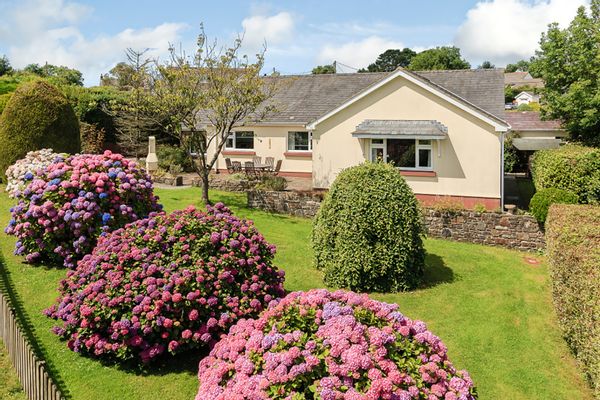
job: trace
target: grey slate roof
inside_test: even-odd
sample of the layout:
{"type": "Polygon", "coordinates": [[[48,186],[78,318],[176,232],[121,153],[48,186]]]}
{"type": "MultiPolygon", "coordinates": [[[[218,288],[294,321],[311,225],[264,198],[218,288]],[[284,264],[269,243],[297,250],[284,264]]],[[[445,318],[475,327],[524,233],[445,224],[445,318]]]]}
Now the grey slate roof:
{"type": "Polygon", "coordinates": [[[368,119],[359,124],[356,129],[352,134],[359,137],[362,135],[389,135],[406,136],[443,137],[447,136],[447,127],[442,124],[438,121],[432,120],[374,120],[368,119]]]}

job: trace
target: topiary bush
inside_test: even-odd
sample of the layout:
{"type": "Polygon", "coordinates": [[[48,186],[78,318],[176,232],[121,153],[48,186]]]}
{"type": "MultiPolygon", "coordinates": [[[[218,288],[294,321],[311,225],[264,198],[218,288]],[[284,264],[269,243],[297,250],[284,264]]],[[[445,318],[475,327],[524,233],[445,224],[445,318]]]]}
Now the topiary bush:
{"type": "Polygon", "coordinates": [[[393,166],[383,163],[366,163],[344,170],[339,174],[322,204],[313,224],[312,239],[316,267],[324,271],[325,282],[329,285],[360,291],[370,291],[393,292],[413,289],[419,285],[423,275],[425,255],[422,240],[422,217],[418,203],[411,189],[393,166]]]}
{"type": "Polygon", "coordinates": [[[550,209],[546,225],[546,235],[553,299],[560,326],[566,340],[576,357],[580,366],[591,384],[596,397],[600,399],[600,207],[585,205],[553,205],[550,209]]]}
{"type": "Polygon", "coordinates": [[[149,363],[168,352],[173,354],[212,344],[228,327],[242,317],[254,317],[272,300],[283,295],[284,273],[272,265],[275,247],[267,242],[250,221],[238,219],[220,202],[203,212],[190,208],[167,215],[163,213],[132,223],[101,238],[92,254],[85,256],[60,285],[61,296],[55,305],[46,312],[50,317],[63,321],[62,326],[56,327],[55,332],[68,341],[68,348],[92,356],[149,363]]]}
{"type": "Polygon", "coordinates": [[[200,385],[196,400],[236,399],[321,399],[325,400],[346,399],[458,399],[469,400],[478,398],[473,383],[466,371],[457,371],[447,357],[447,349],[440,339],[427,330],[424,322],[411,320],[400,313],[396,304],[389,304],[372,300],[367,296],[345,291],[330,292],[322,289],[305,292],[293,292],[278,303],[273,301],[259,319],[239,321],[215,346],[209,356],[200,361],[198,374],[200,385]]]}
{"type": "Polygon", "coordinates": [[[8,168],[6,172],[7,178],[7,184],[5,189],[9,196],[13,198],[17,197],[22,190],[29,184],[39,170],[44,170],[49,165],[55,162],[62,162],[68,155],[62,154],[54,153],[52,149],[42,149],[36,151],[28,152],[24,158],[19,160],[8,168]]]}
{"type": "Polygon", "coordinates": [[[576,204],[578,201],[578,196],[571,191],[552,188],[547,188],[536,192],[530,201],[529,208],[530,213],[535,217],[538,222],[543,223],[546,221],[549,207],[553,204],[576,204]]]}
{"type": "Polygon", "coordinates": [[[74,155],[31,173],[31,183],[17,196],[18,204],[11,209],[12,218],[5,232],[18,238],[15,253],[26,256],[27,261],[33,263],[42,262],[74,267],[76,262],[93,249],[100,234],[123,226],[127,223],[146,217],[149,213],[160,210],[150,177],[132,161],[127,160],[121,155],[107,151],[101,155],[74,155]]]}
{"type": "Polygon", "coordinates": [[[52,85],[43,81],[32,81],[19,86],[10,99],[0,118],[0,173],[4,179],[6,168],[25,156],[27,152],[47,148],[51,148],[60,153],[77,153],[80,149],[79,122],[68,100],[52,85]]]}
{"type": "Polygon", "coordinates": [[[532,160],[532,172],[534,185],[538,191],[548,188],[554,188],[568,190],[576,194],[582,203],[597,204],[600,200],[600,149],[571,144],[556,149],[536,151],[532,160]]]}

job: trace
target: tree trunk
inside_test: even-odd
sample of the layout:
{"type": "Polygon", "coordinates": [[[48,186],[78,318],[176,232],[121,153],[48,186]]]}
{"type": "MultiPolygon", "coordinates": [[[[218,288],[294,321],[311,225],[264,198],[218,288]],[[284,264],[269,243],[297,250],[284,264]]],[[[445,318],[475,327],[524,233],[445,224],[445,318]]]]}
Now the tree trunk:
{"type": "Polygon", "coordinates": [[[212,204],[209,199],[209,172],[205,168],[202,172],[201,176],[202,184],[202,199],[205,204],[208,205],[212,204]]]}

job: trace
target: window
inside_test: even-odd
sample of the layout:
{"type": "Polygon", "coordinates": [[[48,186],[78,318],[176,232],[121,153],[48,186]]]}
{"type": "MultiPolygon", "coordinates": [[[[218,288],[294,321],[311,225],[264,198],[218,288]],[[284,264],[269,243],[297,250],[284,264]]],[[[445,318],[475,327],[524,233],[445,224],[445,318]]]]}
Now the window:
{"type": "Polygon", "coordinates": [[[254,149],[254,131],[238,131],[230,133],[226,141],[225,147],[228,149],[254,149]]]}
{"type": "Polygon", "coordinates": [[[293,132],[288,132],[288,151],[312,151],[312,133],[303,131],[297,131],[293,132]]]}
{"type": "Polygon", "coordinates": [[[371,139],[371,151],[370,156],[372,161],[382,160],[393,163],[397,167],[401,169],[411,169],[432,170],[432,145],[431,140],[405,139],[371,139]]]}

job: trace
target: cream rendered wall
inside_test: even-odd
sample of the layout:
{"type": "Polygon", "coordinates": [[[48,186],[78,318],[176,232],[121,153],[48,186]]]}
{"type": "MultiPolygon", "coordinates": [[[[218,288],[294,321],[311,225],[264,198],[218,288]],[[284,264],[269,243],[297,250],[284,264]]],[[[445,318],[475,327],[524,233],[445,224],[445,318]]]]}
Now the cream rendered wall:
{"type": "MultiPolygon", "coordinates": [[[[288,172],[300,172],[310,174],[312,170],[312,157],[287,156],[283,153],[287,152],[287,136],[289,131],[306,131],[305,126],[300,125],[296,126],[246,126],[242,128],[236,128],[237,131],[254,131],[254,148],[252,151],[256,153],[255,155],[262,157],[264,162],[265,157],[274,157],[276,161],[282,159],[282,164],[281,171],[288,172]]],[[[226,169],[225,158],[229,158],[233,161],[239,161],[243,163],[246,161],[251,161],[254,155],[250,154],[246,155],[226,155],[220,154],[216,164],[216,169],[226,169]]],[[[214,145],[210,153],[214,154],[214,145]]],[[[223,148],[224,152],[231,150],[223,148]]],[[[237,152],[241,150],[234,150],[237,152]]]]}
{"type": "Polygon", "coordinates": [[[448,138],[439,142],[433,141],[432,162],[436,177],[405,177],[415,193],[422,194],[500,198],[500,134],[491,126],[401,77],[399,77],[321,123],[313,130],[313,185],[317,188],[327,188],[342,169],[361,163],[369,157],[369,149],[366,139],[362,140],[352,137],[351,132],[365,119],[437,120],[448,128],[448,138]]]}

